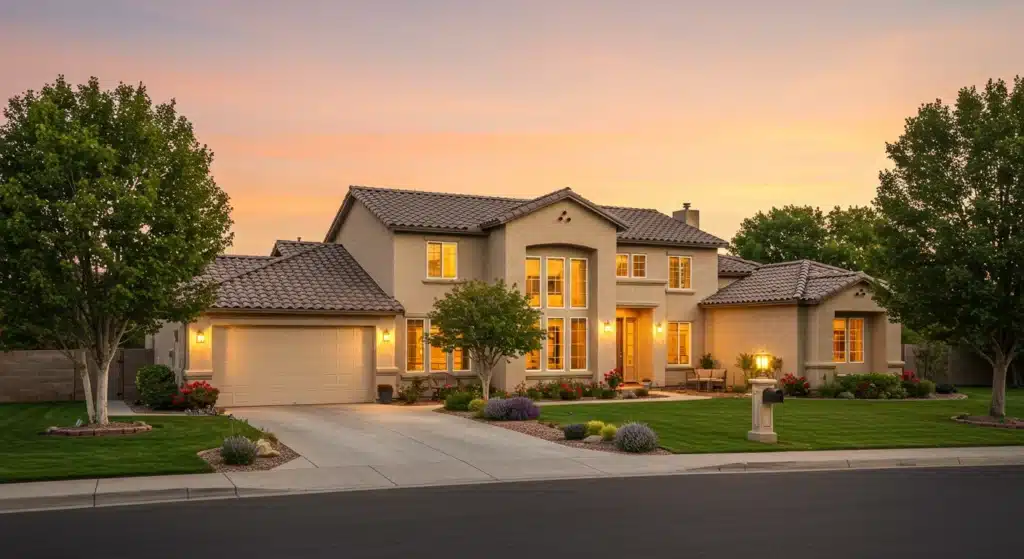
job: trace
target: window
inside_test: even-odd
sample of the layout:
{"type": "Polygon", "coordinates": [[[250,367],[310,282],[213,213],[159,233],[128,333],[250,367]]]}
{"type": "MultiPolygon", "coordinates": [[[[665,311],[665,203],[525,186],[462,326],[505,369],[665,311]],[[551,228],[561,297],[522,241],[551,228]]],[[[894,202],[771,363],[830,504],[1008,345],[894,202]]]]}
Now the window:
{"type": "Polygon", "coordinates": [[[470,371],[471,369],[469,353],[460,348],[455,348],[452,354],[453,360],[453,371],[470,371]]]}
{"type": "Polygon", "coordinates": [[[406,370],[409,372],[420,372],[424,371],[424,321],[421,319],[407,319],[407,326],[406,344],[407,356],[406,370]]]}
{"type": "Polygon", "coordinates": [[[451,242],[427,242],[427,277],[432,278],[455,279],[457,276],[457,243],[451,242]]]}
{"type": "Polygon", "coordinates": [[[554,308],[562,308],[565,306],[564,297],[564,285],[565,281],[564,266],[564,258],[547,258],[547,306],[554,308]]]}
{"type": "Polygon", "coordinates": [[[586,318],[570,318],[570,370],[586,370],[588,367],[588,323],[586,318]]]}
{"type": "Polygon", "coordinates": [[[833,323],[833,362],[842,362],[860,363],[864,362],[865,349],[864,318],[834,318],[833,323]]]}
{"type": "Polygon", "coordinates": [[[616,255],[616,277],[629,277],[629,266],[630,258],[629,254],[623,254],[621,253],[616,255]]]}
{"type": "Polygon", "coordinates": [[[691,324],[687,322],[670,322],[667,324],[668,332],[667,336],[668,356],[668,363],[675,365],[690,365],[691,324]]]}
{"type": "Polygon", "coordinates": [[[526,257],[526,294],[529,299],[530,307],[541,308],[541,259],[538,257],[526,257]]]}
{"type": "MultiPolygon", "coordinates": [[[[541,349],[526,354],[526,365],[525,367],[527,371],[539,371],[541,368],[541,349]]],[[[541,329],[541,323],[538,319],[537,327],[541,329]]]]}
{"type": "Polygon", "coordinates": [[[571,284],[570,303],[572,308],[586,308],[588,301],[588,260],[574,258],[570,260],[570,278],[571,284]]]}
{"type": "MultiPolygon", "coordinates": [[[[448,371],[448,354],[442,349],[431,344],[429,349],[430,355],[430,371],[448,371]]],[[[431,325],[429,329],[430,335],[433,336],[438,334],[438,330],[435,326],[431,325]]]]}
{"type": "Polygon", "coordinates": [[[691,289],[691,258],[686,256],[669,256],[669,283],[668,287],[671,289],[691,289]]]}
{"type": "Polygon", "coordinates": [[[647,262],[645,254],[632,254],[632,276],[636,278],[644,278],[647,276],[646,269],[647,262]]]}
{"type": "Polygon", "coordinates": [[[564,349],[563,331],[564,327],[564,319],[560,318],[548,318],[547,325],[547,370],[564,370],[564,357],[563,353],[564,349]]]}

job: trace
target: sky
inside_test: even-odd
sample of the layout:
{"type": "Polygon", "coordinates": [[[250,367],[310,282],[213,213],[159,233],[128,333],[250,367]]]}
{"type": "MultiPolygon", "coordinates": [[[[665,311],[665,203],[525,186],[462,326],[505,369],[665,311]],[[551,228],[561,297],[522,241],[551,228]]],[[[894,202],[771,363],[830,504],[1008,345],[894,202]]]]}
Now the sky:
{"type": "Polygon", "coordinates": [[[215,155],[213,176],[232,199],[235,239],[232,254],[267,254],[275,239],[322,239],[350,184],[531,198],[568,186],[598,204],[656,208],[669,214],[688,202],[701,211],[701,228],[729,240],[744,217],[784,204],[865,205],[873,198],[879,171],[887,166],[884,143],[899,138],[905,120],[925,101],[953,99],[959,88],[1024,73],[1024,3],[1017,0],[715,0],[475,0],[271,1],[249,0],[0,0],[0,97],[6,99],[54,80],[58,73],[77,83],[96,75],[104,86],[144,82],[156,102],[173,99],[215,155]]]}

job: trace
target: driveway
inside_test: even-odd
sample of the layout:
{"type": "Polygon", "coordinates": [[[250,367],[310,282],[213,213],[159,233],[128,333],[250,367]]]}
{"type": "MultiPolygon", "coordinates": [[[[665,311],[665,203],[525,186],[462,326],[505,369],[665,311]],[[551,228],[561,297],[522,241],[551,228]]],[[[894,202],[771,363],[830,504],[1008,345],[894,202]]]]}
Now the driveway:
{"type": "Polygon", "coordinates": [[[593,451],[570,448],[509,430],[456,416],[434,412],[423,406],[390,406],[371,404],[289,406],[230,409],[232,414],[273,433],[316,467],[323,468],[343,466],[398,466],[429,463],[463,462],[469,465],[502,462],[573,458],[590,455],[593,451]]]}

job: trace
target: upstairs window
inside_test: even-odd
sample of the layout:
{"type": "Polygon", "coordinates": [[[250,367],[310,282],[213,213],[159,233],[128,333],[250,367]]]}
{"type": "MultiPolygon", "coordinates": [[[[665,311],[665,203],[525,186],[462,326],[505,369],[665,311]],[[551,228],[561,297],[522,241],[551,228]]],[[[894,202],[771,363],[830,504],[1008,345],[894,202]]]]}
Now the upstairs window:
{"type": "Polygon", "coordinates": [[[525,284],[526,290],[526,294],[529,300],[529,305],[534,308],[541,308],[541,259],[538,257],[527,257],[525,266],[526,278],[525,284]]]}
{"type": "Polygon", "coordinates": [[[547,307],[556,308],[562,308],[565,306],[564,295],[565,281],[564,258],[557,258],[551,257],[546,259],[547,269],[547,307]]]}
{"type": "Polygon", "coordinates": [[[570,302],[572,308],[586,308],[588,303],[588,260],[574,258],[570,260],[570,279],[571,285],[570,302]]]}
{"type": "Polygon", "coordinates": [[[685,256],[669,256],[669,282],[668,287],[671,289],[691,289],[691,274],[692,268],[691,261],[691,257],[685,256]]]}
{"type": "Polygon", "coordinates": [[[647,274],[646,272],[647,266],[646,254],[634,254],[631,256],[632,260],[632,276],[636,278],[646,278],[647,274]]]}
{"type": "Polygon", "coordinates": [[[453,279],[457,278],[457,263],[458,245],[454,242],[427,242],[427,277],[438,279],[453,279]]]}
{"type": "Polygon", "coordinates": [[[629,254],[618,253],[620,254],[616,254],[616,277],[629,277],[630,269],[630,258],[629,254]]]}

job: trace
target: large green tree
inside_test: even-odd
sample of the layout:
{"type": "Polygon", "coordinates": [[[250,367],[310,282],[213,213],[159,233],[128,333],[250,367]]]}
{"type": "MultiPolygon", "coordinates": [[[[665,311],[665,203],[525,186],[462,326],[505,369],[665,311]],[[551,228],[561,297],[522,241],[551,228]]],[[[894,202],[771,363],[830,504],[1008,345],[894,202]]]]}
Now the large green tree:
{"type": "Polygon", "coordinates": [[[176,112],[174,101],[154,106],[144,86],[121,85],[104,91],[96,78],[75,88],[60,77],[37,92],[29,91],[10,99],[0,131],[0,326],[13,339],[25,335],[65,350],[70,358],[83,349],[85,367],[97,381],[94,388],[88,383],[90,375],[83,373],[91,421],[108,422],[106,400],[109,365],[126,336],[155,331],[161,321],[187,321],[197,316],[214,298],[214,286],[194,279],[232,240],[229,200],[210,174],[213,152],[196,140],[191,123],[176,112]]]}
{"type": "Polygon", "coordinates": [[[458,348],[469,354],[471,368],[481,381],[484,398],[487,398],[494,368],[502,361],[508,361],[539,349],[546,334],[540,328],[541,311],[530,307],[529,299],[513,286],[509,287],[504,282],[486,283],[478,280],[455,286],[443,298],[435,300],[433,309],[428,316],[432,328],[437,330],[428,337],[430,345],[451,352],[458,348]]]}
{"type": "Polygon", "coordinates": [[[907,119],[903,136],[886,147],[893,168],[881,172],[875,205],[882,218],[879,229],[880,259],[886,283],[879,286],[878,296],[893,317],[914,328],[926,329],[935,337],[974,348],[993,368],[993,386],[990,414],[997,418],[1005,415],[1005,388],[1008,367],[1024,348],[1024,140],[1024,81],[1018,76],[1010,89],[1003,80],[989,81],[982,91],[973,87],[961,89],[953,108],[938,100],[921,106],[915,116],[907,119]]]}

